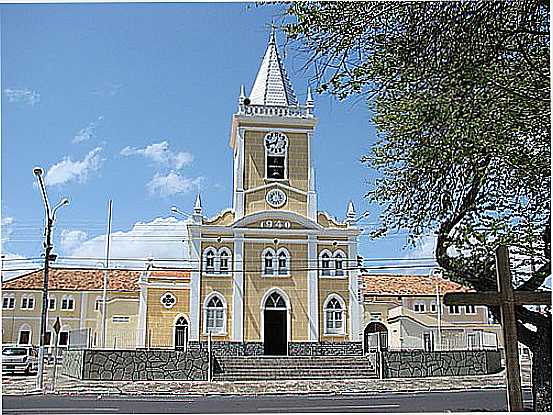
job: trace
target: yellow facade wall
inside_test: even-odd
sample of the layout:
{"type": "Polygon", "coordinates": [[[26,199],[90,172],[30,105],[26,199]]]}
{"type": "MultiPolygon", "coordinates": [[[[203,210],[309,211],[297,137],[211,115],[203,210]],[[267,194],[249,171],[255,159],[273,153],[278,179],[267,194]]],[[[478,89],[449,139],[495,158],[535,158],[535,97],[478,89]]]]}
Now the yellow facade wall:
{"type": "Polygon", "coordinates": [[[261,259],[263,250],[273,244],[263,244],[246,241],[244,245],[244,256],[248,259],[254,259],[254,262],[246,262],[245,267],[244,289],[245,293],[244,302],[244,327],[245,341],[258,342],[264,340],[261,325],[262,299],[266,292],[273,288],[278,288],[285,292],[290,301],[290,329],[291,341],[308,341],[308,313],[307,290],[307,246],[303,244],[279,245],[285,247],[290,252],[290,260],[291,276],[277,276],[265,277],[261,275],[261,259]]]}
{"type": "Polygon", "coordinates": [[[156,288],[148,287],[147,294],[147,298],[146,345],[150,345],[150,347],[174,347],[174,328],[177,317],[181,315],[185,316],[188,322],[190,322],[189,315],[189,288],[156,288]],[[176,299],[176,303],[172,308],[168,309],[161,303],[160,298],[167,292],[172,293],[176,299]]]}
{"type": "Polygon", "coordinates": [[[320,340],[334,342],[347,341],[348,339],[350,328],[349,303],[349,298],[348,279],[328,277],[330,278],[319,278],[319,332],[320,340]],[[341,297],[345,304],[344,317],[344,321],[346,325],[345,335],[324,335],[324,304],[327,298],[330,294],[336,294],[341,297]]]}

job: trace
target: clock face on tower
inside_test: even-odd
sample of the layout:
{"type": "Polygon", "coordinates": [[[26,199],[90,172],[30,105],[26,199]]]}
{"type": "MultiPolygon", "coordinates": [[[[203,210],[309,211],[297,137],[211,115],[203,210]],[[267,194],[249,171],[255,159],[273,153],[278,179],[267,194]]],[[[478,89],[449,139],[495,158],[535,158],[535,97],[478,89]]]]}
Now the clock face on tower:
{"type": "Polygon", "coordinates": [[[285,153],[287,144],[286,137],[278,132],[273,132],[268,134],[265,138],[265,146],[267,150],[270,155],[284,155],[285,153]]]}
{"type": "Polygon", "coordinates": [[[282,206],[286,203],[286,199],[287,199],[286,195],[282,190],[278,189],[274,189],[270,191],[269,191],[266,196],[266,200],[269,205],[276,208],[282,206]]]}

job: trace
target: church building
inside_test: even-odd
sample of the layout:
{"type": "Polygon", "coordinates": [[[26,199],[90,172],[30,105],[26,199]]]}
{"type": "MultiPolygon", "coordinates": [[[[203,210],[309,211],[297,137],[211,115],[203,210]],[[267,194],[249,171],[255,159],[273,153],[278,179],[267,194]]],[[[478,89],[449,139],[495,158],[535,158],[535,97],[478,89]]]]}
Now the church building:
{"type": "MultiPolygon", "coordinates": [[[[191,222],[188,226],[190,269],[189,281],[171,292],[154,289],[157,283],[151,279],[143,284],[140,308],[142,333],[150,333],[153,327],[172,327],[179,322],[187,327],[186,340],[188,345],[206,341],[210,332],[216,349],[234,354],[261,355],[340,354],[361,351],[360,320],[362,305],[360,300],[356,265],[358,228],[354,225],[355,213],[351,202],[344,222],[339,222],[324,212],[318,211],[314,169],[311,160],[312,146],[317,144],[315,129],[318,120],[313,113],[314,107],[310,90],[304,105],[299,103],[284,69],[273,32],[250,94],[246,96],[243,85],[238,100],[238,111],[231,117],[230,146],[233,153],[233,206],[208,219],[202,213],[201,198],[197,198],[191,222]],[[166,309],[152,314],[150,303],[160,309],[160,300],[166,309]]],[[[153,330],[153,336],[167,336],[165,330],[153,330]]],[[[154,344],[161,341],[152,338],[154,344]]]]}

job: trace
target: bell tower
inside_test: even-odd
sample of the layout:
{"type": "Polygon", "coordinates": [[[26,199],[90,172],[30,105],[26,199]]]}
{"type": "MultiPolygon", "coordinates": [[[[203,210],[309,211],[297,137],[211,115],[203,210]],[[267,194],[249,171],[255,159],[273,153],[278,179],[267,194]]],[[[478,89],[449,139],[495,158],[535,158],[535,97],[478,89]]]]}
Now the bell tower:
{"type": "Polygon", "coordinates": [[[308,87],[305,105],[300,105],[284,68],[279,55],[273,28],[268,45],[249,96],[246,95],[244,85],[240,90],[237,112],[232,117],[230,144],[234,154],[233,207],[236,220],[256,212],[275,210],[294,212],[316,222],[317,208],[317,199],[314,172],[311,165],[311,147],[314,130],[318,120],[313,114],[314,107],[310,89],[308,87]]]}

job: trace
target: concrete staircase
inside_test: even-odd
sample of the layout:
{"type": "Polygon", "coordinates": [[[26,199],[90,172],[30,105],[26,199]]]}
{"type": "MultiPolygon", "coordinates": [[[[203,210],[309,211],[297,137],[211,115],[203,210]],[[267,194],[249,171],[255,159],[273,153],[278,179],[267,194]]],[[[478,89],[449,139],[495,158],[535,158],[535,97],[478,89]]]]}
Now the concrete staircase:
{"type": "Polygon", "coordinates": [[[377,377],[376,369],[366,356],[313,356],[289,357],[251,356],[253,357],[217,357],[214,367],[214,381],[254,381],[265,380],[334,379],[373,378],[377,377]]]}

